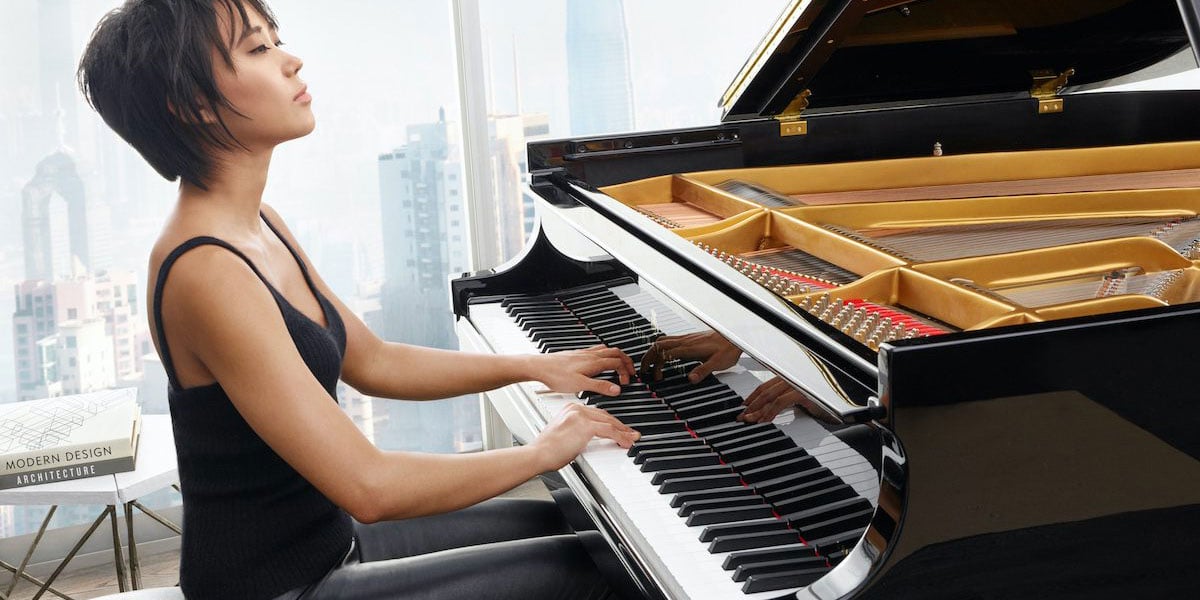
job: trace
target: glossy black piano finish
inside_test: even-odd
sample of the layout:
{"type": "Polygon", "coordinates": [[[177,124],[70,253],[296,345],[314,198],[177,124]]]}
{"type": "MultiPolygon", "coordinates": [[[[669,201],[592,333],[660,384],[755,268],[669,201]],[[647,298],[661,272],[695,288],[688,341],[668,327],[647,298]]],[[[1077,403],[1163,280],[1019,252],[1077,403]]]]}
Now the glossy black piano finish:
{"type": "MultiPolygon", "coordinates": [[[[822,42],[837,48],[867,16],[943,3],[831,0],[813,4],[740,96],[725,102],[730,119],[715,127],[570,139],[531,144],[529,165],[543,220],[560,221],[615,257],[603,269],[645,279],[697,306],[697,315],[780,375],[818,398],[830,416],[871,429],[881,481],[878,507],[862,540],[833,570],[796,594],[796,598],[1183,598],[1200,592],[1200,410],[1194,377],[1200,328],[1200,304],[1189,304],[1011,326],[884,344],[876,354],[803,310],[796,310],[597,188],[661,175],[716,170],[929,156],[936,145],[948,155],[1043,149],[1086,148],[1200,140],[1200,91],[1066,93],[1063,113],[1042,114],[1010,64],[997,59],[1019,46],[965,41],[919,47],[909,63],[895,56],[881,68],[894,91],[865,75],[878,49],[853,45],[834,54],[822,42]],[[782,136],[778,116],[804,88],[812,91],[806,135],[782,136]],[[989,64],[966,76],[967,89],[955,88],[953,69],[970,70],[972,60],[989,64]],[[705,309],[701,294],[720,298],[720,307],[705,309]]],[[[1101,32],[1092,40],[1071,24],[1007,41],[1035,40],[1027,54],[1056,69],[1103,63],[1115,48],[1127,49],[1125,71],[1195,48],[1197,5],[1193,0],[1114,1],[1089,19],[1101,32]]],[[[487,288],[505,270],[455,281],[456,313],[468,317],[470,297],[513,292],[519,283],[487,288]]],[[[556,260],[549,237],[535,243],[542,267],[556,260]]],[[[1073,83],[1099,82],[1116,72],[1096,67],[1073,83]]],[[[628,564],[653,596],[653,579],[634,558],[628,564]]],[[[560,289],[589,282],[573,267],[560,289]]],[[[511,271],[549,271],[518,262],[511,271]]]]}

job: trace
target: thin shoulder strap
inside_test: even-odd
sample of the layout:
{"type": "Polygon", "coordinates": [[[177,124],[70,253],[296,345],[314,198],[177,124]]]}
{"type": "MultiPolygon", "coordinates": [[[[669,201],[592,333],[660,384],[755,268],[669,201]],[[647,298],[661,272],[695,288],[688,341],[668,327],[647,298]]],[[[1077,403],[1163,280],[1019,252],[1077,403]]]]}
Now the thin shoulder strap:
{"type": "Polygon", "coordinates": [[[166,281],[170,270],[174,263],[184,254],[194,248],[206,245],[215,245],[226,249],[241,258],[264,283],[278,302],[279,298],[274,288],[249,258],[234,246],[223,240],[209,236],[198,236],[185,241],[178,246],[165,258],[158,271],[152,309],[154,314],[155,326],[159,344],[162,350],[162,360],[169,384],[173,389],[181,390],[182,388],[178,381],[170,351],[168,347],[162,315],[162,300],[166,281]]]}
{"type": "Polygon", "coordinates": [[[310,289],[317,294],[317,289],[304,262],[298,253],[263,212],[259,211],[262,219],[289,251],[298,265],[310,289]]]}

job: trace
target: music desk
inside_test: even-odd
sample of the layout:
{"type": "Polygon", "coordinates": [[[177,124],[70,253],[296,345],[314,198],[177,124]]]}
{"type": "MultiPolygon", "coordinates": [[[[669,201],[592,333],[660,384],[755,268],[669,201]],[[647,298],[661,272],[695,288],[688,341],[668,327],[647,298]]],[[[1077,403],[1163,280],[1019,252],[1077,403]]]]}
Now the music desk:
{"type": "Polygon", "coordinates": [[[133,524],[134,507],[177,534],[181,533],[180,527],[141,504],[138,499],[150,493],[171,486],[178,489],[178,475],[173,434],[169,415],[143,415],[136,466],[134,471],[11,489],[0,490],[0,505],[49,505],[50,509],[20,565],[16,567],[0,560],[0,566],[13,574],[11,581],[0,592],[0,600],[6,600],[21,578],[40,586],[34,600],[47,592],[66,597],[50,586],[96,530],[107,519],[111,524],[114,566],[120,591],[141,588],[141,580],[133,524]],[[56,509],[61,505],[101,505],[105,507],[48,578],[44,582],[24,572],[45,532],[56,509]],[[123,511],[126,522],[129,562],[129,580],[127,584],[118,525],[118,511],[123,511]]]}

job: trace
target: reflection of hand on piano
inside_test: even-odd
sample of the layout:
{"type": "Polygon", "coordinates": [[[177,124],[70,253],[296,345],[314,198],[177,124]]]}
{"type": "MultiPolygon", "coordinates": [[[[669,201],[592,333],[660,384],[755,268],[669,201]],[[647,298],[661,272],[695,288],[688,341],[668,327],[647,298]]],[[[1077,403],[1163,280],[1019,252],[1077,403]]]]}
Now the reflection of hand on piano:
{"type": "Polygon", "coordinates": [[[614,440],[621,448],[628,448],[641,436],[638,432],[603,410],[581,404],[572,403],[565,407],[554,420],[550,422],[530,445],[537,449],[542,471],[555,471],[565,466],[577,457],[592,439],[597,437],[614,440]]]}
{"type": "Polygon", "coordinates": [[[615,382],[592,378],[598,374],[611,371],[615,373],[620,384],[628,384],[635,372],[632,360],[619,349],[599,345],[581,350],[562,351],[548,354],[534,355],[529,358],[534,364],[530,379],[543,383],[550,391],[562,393],[594,392],[609,396],[615,396],[620,393],[620,388],[615,382]]]}
{"type": "Polygon", "coordinates": [[[799,406],[816,419],[829,423],[837,423],[824,411],[819,409],[815,403],[804,393],[792,387],[785,381],[777,376],[757,387],[745,400],[746,407],[743,413],[737,417],[739,421],[755,423],[764,423],[772,421],[782,410],[792,406],[799,406]]]}
{"type": "Polygon", "coordinates": [[[689,380],[694,383],[699,382],[713,372],[734,366],[741,354],[741,350],[715,331],[707,331],[675,336],[667,336],[659,337],[646,353],[641,364],[641,372],[654,374],[654,380],[661,380],[663,364],[674,359],[684,359],[701,360],[703,363],[689,373],[689,380]]]}

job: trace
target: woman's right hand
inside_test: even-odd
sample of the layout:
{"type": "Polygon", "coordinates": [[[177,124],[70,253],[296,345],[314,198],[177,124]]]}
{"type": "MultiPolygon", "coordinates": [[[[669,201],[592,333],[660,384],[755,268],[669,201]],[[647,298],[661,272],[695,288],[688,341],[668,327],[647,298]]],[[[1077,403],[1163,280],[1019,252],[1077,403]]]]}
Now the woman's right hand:
{"type": "Polygon", "coordinates": [[[555,418],[530,445],[538,450],[538,456],[542,463],[542,472],[560,469],[572,461],[592,439],[597,437],[614,440],[621,448],[627,448],[641,436],[638,432],[603,410],[585,405],[572,403],[559,413],[555,418]]]}

